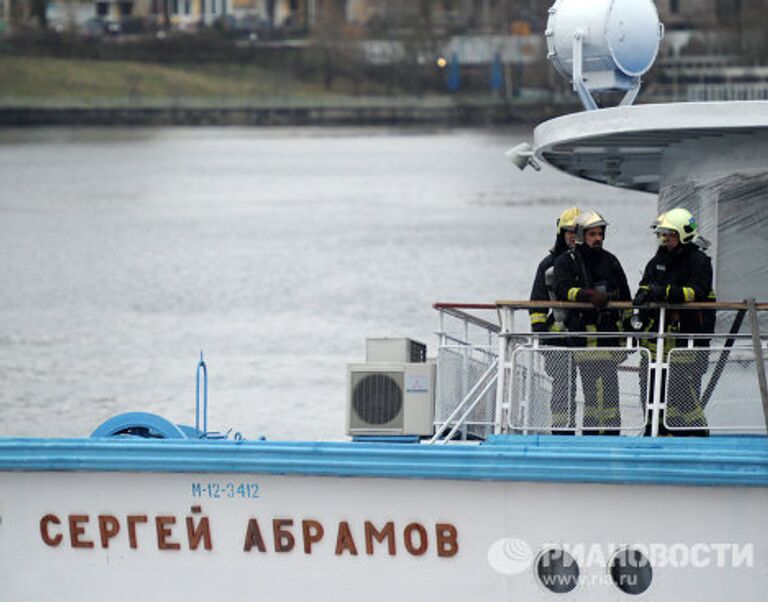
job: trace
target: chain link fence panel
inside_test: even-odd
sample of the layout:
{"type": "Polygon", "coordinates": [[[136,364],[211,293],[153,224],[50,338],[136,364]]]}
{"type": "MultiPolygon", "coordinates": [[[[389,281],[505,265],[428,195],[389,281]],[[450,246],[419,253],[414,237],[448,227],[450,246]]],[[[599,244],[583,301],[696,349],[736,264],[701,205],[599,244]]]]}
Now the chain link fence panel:
{"type": "MultiPolygon", "coordinates": [[[[496,358],[495,350],[488,346],[458,346],[441,346],[438,353],[435,423],[439,425],[444,424],[487,370],[496,358]]],[[[466,421],[467,433],[483,439],[493,432],[495,422],[496,400],[496,386],[494,385],[483,396],[466,421]]],[[[477,392],[481,392],[482,386],[477,392]]],[[[472,403],[472,398],[468,403],[472,403]]]]}
{"type": "MultiPolygon", "coordinates": [[[[766,433],[754,351],[750,348],[736,346],[729,349],[725,347],[697,348],[681,348],[671,350],[668,357],[669,366],[665,382],[667,410],[664,414],[663,425],[671,432],[685,430],[695,432],[699,431],[722,432],[737,431],[741,433],[766,433]]],[[[768,359],[768,348],[763,355],[768,359]]]]}
{"type": "Polygon", "coordinates": [[[509,426],[512,430],[538,433],[568,433],[641,435],[645,432],[650,353],[645,348],[534,348],[520,347],[512,353],[511,386],[508,392],[510,404],[509,426]]]}

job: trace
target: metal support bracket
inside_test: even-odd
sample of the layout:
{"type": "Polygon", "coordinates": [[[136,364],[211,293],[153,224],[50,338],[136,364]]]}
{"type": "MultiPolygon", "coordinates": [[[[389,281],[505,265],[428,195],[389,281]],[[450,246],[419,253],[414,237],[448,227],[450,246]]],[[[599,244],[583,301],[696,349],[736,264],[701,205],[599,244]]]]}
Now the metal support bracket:
{"type": "Polygon", "coordinates": [[[634,78],[633,87],[628,90],[623,97],[618,106],[629,106],[633,104],[637,97],[640,91],[641,87],[641,77],[634,78]]]}
{"type": "MultiPolygon", "coordinates": [[[[701,400],[702,408],[706,409],[709,402],[722,374],[723,370],[729,359],[732,348],[735,342],[735,337],[731,337],[725,342],[724,349],[720,355],[701,400]]],[[[741,328],[746,312],[746,310],[739,310],[730,329],[729,334],[734,335],[738,334],[741,328]]]]}
{"type": "Polygon", "coordinates": [[[583,39],[584,35],[582,31],[578,30],[574,33],[573,56],[573,70],[572,74],[573,84],[573,88],[577,93],[586,110],[597,110],[598,106],[589,91],[584,80],[583,73],[583,39]]]}
{"type": "Polygon", "coordinates": [[[754,298],[749,298],[747,301],[747,310],[749,315],[751,328],[753,346],[755,355],[758,381],[762,402],[765,424],[768,431],[768,385],[766,381],[766,375],[762,345],[760,334],[759,321],[756,306],[756,302],[754,298]]]}

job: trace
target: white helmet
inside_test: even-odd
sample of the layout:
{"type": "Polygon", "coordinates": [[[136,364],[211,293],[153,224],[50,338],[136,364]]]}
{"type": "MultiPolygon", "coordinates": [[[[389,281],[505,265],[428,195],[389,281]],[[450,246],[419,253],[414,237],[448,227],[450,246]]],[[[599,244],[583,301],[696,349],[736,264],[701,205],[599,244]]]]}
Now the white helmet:
{"type": "Polygon", "coordinates": [[[606,227],[610,224],[598,213],[590,210],[580,214],[576,220],[576,240],[577,244],[584,244],[584,231],[598,227],[602,227],[604,232],[606,227]]]}

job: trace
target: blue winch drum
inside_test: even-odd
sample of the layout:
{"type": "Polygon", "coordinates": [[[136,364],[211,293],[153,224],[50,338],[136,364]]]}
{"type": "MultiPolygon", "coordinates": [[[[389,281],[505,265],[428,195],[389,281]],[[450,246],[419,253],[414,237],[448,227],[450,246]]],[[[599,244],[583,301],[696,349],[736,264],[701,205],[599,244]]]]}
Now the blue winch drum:
{"type": "Polygon", "coordinates": [[[192,427],[179,427],[159,415],[143,412],[129,412],[114,416],[105,421],[91,434],[92,438],[116,437],[125,436],[149,439],[184,439],[191,438],[192,427]]]}

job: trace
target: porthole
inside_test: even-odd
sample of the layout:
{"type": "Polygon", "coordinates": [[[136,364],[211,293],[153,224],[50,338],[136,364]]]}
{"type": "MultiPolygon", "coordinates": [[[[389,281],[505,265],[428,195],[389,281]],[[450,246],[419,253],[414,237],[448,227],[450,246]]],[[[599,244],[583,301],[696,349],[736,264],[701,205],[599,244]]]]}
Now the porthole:
{"type": "Polygon", "coordinates": [[[536,563],[536,573],[542,585],[552,592],[560,594],[567,593],[575,589],[579,582],[580,570],[578,564],[574,558],[564,550],[557,548],[553,548],[540,553],[536,563]]]}
{"type": "Polygon", "coordinates": [[[622,592],[633,595],[643,594],[650,586],[653,576],[653,571],[649,560],[643,553],[636,549],[626,548],[618,551],[612,558],[609,567],[610,575],[613,582],[622,592]]]}

